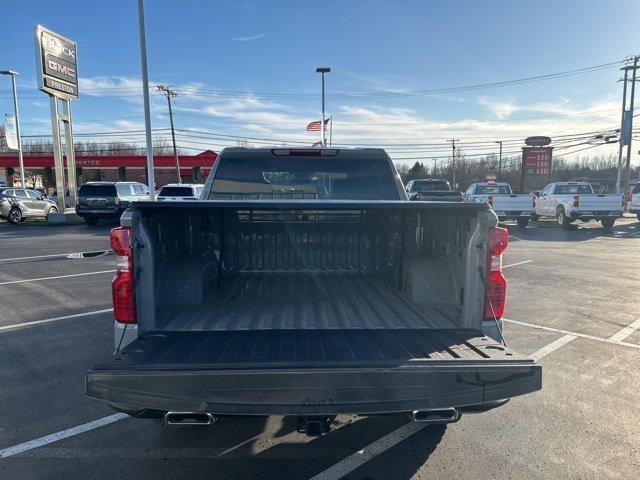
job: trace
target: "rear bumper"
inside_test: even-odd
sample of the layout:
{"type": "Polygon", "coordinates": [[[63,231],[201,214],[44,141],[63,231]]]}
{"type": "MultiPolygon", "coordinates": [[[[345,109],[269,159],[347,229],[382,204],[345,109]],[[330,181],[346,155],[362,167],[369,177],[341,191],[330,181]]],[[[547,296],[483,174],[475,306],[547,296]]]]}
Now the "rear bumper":
{"type": "Polygon", "coordinates": [[[125,210],[125,209],[117,207],[101,209],[97,209],[83,208],[79,206],[76,209],[76,213],[81,217],[109,218],[119,218],[125,210]]]}
{"type": "Polygon", "coordinates": [[[421,362],[417,365],[392,367],[354,368],[242,369],[187,368],[173,369],[166,366],[118,369],[113,366],[94,366],[86,375],[86,395],[112,403],[143,409],[207,412],[232,415],[321,415],[402,413],[416,410],[470,406],[495,402],[541,389],[541,367],[530,360],[522,359],[517,361],[491,361],[421,362]]]}
{"type": "Polygon", "coordinates": [[[605,211],[585,211],[581,212],[579,211],[575,211],[571,212],[570,217],[571,219],[582,220],[591,220],[605,218],[611,218],[615,219],[620,218],[624,215],[622,211],[615,211],[607,210],[605,211]]]}
{"type": "Polygon", "coordinates": [[[515,219],[522,218],[530,218],[535,215],[533,209],[528,211],[496,211],[496,215],[498,216],[499,220],[515,219]]]}

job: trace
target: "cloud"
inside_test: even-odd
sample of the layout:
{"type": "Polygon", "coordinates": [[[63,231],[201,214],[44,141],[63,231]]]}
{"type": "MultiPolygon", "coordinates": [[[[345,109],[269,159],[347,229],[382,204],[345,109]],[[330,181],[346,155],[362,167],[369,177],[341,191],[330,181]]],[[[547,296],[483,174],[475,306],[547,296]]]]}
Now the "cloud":
{"type": "Polygon", "coordinates": [[[268,35],[265,33],[262,33],[254,35],[237,37],[233,37],[232,40],[236,42],[249,42],[257,40],[265,37],[268,35]]]}

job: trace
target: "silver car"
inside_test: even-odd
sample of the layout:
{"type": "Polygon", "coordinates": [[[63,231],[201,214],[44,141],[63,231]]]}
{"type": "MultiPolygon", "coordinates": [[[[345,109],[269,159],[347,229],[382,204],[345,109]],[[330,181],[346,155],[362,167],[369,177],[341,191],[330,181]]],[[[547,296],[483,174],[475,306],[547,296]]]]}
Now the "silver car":
{"type": "Polygon", "coordinates": [[[17,224],[27,218],[46,218],[49,214],[58,212],[55,202],[47,198],[39,192],[33,190],[21,188],[13,188],[3,188],[0,192],[0,217],[7,219],[8,223],[17,224]]]}

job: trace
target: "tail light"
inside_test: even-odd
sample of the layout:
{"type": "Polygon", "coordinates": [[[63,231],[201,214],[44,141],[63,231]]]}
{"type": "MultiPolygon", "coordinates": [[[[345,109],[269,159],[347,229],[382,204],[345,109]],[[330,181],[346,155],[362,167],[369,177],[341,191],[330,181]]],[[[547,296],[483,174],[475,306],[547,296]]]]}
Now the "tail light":
{"type": "Polygon", "coordinates": [[[491,195],[489,195],[486,200],[489,205],[492,206],[493,204],[493,196],[491,195]]]}
{"type": "Polygon", "coordinates": [[[573,207],[575,208],[579,207],[579,201],[580,197],[578,195],[574,195],[573,198],[573,207]]]}
{"type": "Polygon", "coordinates": [[[116,273],[112,281],[112,295],[114,311],[114,315],[117,322],[133,324],[137,323],[137,317],[135,305],[134,288],[135,283],[133,265],[133,257],[131,245],[131,229],[127,227],[120,227],[111,229],[110,244],[116,255],[116,273]]]}
{"type": "Polygon", "coordinates": [[[489,229],[487,253],[486,280],[485,297],[483,311],[483,320],[494,320],[502,317],[505,308],[506,286],[506,280],[503,274],[502,267],[502,252],[508,247],[508,232],[505,228],[493,227],[489,229]]]}
{"type": "Polygon", "coordinates": [[[121,201],[119,197],[115,197],[115,204],[118,205],[119,205],[121,201]]]}

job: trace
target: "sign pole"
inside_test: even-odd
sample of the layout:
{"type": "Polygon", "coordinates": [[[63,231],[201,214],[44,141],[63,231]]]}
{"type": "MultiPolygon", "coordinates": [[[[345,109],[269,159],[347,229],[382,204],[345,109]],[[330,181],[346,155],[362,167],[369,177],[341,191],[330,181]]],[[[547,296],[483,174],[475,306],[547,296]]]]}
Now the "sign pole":
{"type": "Polygon", "coordinates": [[[524,192],[525,169],[525,163],[527,147],[522,147],[522,158],[521,165],[520,186],[520,193],[524,192]]]}
{"type": "Polygon", "coordinates": [[[50,95],[52,133],[53,147],[55,170],[58,212],[65,212],[65,199],[64,170],[62,150],[59,125],[59,109],[57,97],[50,95]]]}
{"type": "MultiPolygon", "coordinates": [[[[71,204],[71,208],[75,209],[77,203],[76,166],[71,113],[71,100],[63,100],[64,110],[64,115],[62,119],[64,124],[65,130],[66,151],[67,169],[67,183],[69,191],[71,204]]],[[[58,198],[60,198],[60,194],[58,194],[58,198]]]]}

